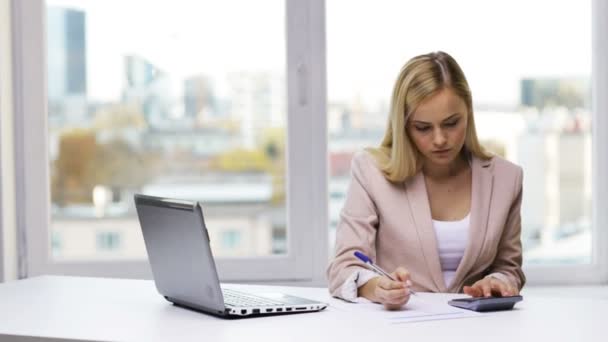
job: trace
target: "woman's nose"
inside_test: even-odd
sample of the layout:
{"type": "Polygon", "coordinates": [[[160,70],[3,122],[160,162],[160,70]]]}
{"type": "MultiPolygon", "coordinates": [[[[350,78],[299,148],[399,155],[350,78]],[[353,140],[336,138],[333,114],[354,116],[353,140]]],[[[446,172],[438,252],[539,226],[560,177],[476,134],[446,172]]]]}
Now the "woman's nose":
{"type": "Polygon", "coordinates": [[[434,132],[433,142],[435,146],[441,146],[445,144],[446,142],[446,138],[444,132],[440,129],[439,129],[434,132]]]}

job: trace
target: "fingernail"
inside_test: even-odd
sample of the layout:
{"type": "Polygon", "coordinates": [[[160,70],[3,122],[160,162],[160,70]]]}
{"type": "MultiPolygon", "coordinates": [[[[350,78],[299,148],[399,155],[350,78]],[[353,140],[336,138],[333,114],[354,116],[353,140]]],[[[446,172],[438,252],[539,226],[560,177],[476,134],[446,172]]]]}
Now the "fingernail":
{"type": "Polygon", "coordinates": [[[409,280],[407,280],[406,283],[407,286],[412,286],[412,282],[409,280]]]}

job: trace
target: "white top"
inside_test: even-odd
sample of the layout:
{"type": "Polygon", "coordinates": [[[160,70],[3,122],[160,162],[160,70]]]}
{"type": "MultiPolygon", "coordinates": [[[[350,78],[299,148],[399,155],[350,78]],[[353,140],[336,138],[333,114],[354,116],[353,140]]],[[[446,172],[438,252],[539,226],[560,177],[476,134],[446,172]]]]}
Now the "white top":
{"type": "MultiPolygon", "coordinates": [[[[459,263],[463,257],[468,239],[470,212],[464,219],[457,221],[439,221],[433,220],[433,224],[436,234],[439,255],[445,283],[449,289],[459,263]]],[[[378,276],[376,272],[366,269],[361,269],[353,273],[342,285],[340,297],[347,300],[355,302],[358,301],[357,297],[358,289],[371,279],[378,276]]],[[[385,271],[391,272],[389,269],[385,271]]]]}
{"type": "Polygon", "coordinates": [[[463,258],[468,239],[470,213],[466,217],[458,221],[444,221],[432,220],[436,235],[439,257],[445,283],[447,288],[450,287],[458,266],[463,258]]]}

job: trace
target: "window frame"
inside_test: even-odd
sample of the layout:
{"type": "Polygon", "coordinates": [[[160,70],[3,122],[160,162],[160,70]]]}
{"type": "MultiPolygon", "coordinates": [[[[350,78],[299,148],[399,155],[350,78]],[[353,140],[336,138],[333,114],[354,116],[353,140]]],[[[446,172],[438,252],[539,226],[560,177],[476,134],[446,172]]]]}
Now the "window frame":
{"type": "Polygon", "coordinates": [[[608,201],[608,117],[601,113],[608,113],[608,87],[608,21],[608,2],[600,0],[592,0],[592,90],[592,118],[595,123],[593,127],[592,153],[594,164],[592,179],[592,185],[595,190],[592,205],[593,218],[592,223],[595,234],[593,259],[597,260],[598,266],[596,270],[598,276],[598,283],[608,284],[608,211],[604,209],[608,201]]]}
{"type": "Polygon", "coordinates": [[[13,144],[12,89],[11,84],[12,76],[10,6],[10,1],[0,0],[0,282],[11,280],[17,276],[17,252],[15,242],[17,238],[16,234],[14,192],[14,167],[13,144]]]}
{"type": "Polygon", "coordinates": [[[608,213],[604,208],[608,201],[608,182],[606,178],[608,174],[608,117],[599,113],[608,113],[608,98],[602,94],[608,94],[608,24],[605,19],[608,18],[608,3],[601,0],[591,0],[591,21],[590,25],[592,38],[591,83],[592,161],[592,220],[591,229],[592,243],[591,260],[590,264],[570,265],[528,265],[524,267],[528,285],[558,285],[603,284],[608,283],[608,213]]]}
{"type": "MultiPolygon", "coordinates": [[[[5,254],[4,247],[5,243],[4,230],[4,218],[3,214],[4,210],[3,203],[3,178],[1,172],[4,168],[3,150],[0,147],[0,284],[4,281],[5,275],[5,254]]],[[[0,79],[0,142],[3,142],[3,115],[2,113],[4,108],[3,103],[3,81],[4,80],[0,79]]],[[[0,37],[0,52],[4,47],[2,41],[2,37],[0,37]]],[[[3,27],[0,27],[0,32],[2,32],[3,27]]],[[[2,70],[2,66],[0,64],[0,70],[2,70]]],[[[4,5],[0,3],[0,6],[3,6],[4,5]]],[[[0,11],[2,8],[0,7],[0,11]]]]}
{"type": "MultiPolygon", "coordinates": [[[[218,269],[223,280],[238,281],[325,284],[324,271],[327,264],[328,227],[326,100],[325,13],[324,0],[286,0],[288,116],[288,246],[290,254],[286,257],[238,258],[218,258],[218,269]]],[[[27,242],[27,252],[19,254],[20,277],[48,274],[152,278],[146,261],[50,263],[49,209],[48,170],[46,138],[46,102],[44,20],[44,0],[12,0],[11,4],[12,52],[12,95],[14,114],[15,187],[17,228],[27,242]]],[[[599,114],[608,112],[608,83],[608,19],[608,3],[601,0],[591,0],[592,59],[591,68],[593,185],[592,214],[592,262],[584,265],[530,265],[523,267],[530,285],[556,285],[608,283],[608,212],[604,208],[608,200],[608,117],[599,114]]],[[[9,204],[3,203],[5,211],[9,204]]]]}
{"type": "MultiPolygon", "coordinates": [[[[326,135],[321,133],[312,143],[310,137],[316,132],[325,132],[325,69],[324,0],[303,1],[285,0],[286,25],[287,133],[287,200],[286,211],[288,226],[287,238],[288,250],[286,255],[240,258],[216,258],[218,272],[223,281],[248,281],[317,282],[322,281],[319,275],[327,260],[327,244],[326,223],[327,161],[315,156],[326,155],[326,135]]],[[[50,196],[47,136],[46,41],[46,2],[42,0],[26,0],[11,2],[12,29],[13,85],[15,104],[15,128],[16,180],[17,228],[25,232],[27,252],[21,259],[28,267],[21,272],[20,277],[52,274],[138,278],[152,278],[148,261],[52,261],[50,242],[50,196]]]]}
{"type": "Polygon", "coordinates": [[[608,117],[599,114],[608,112],[608,97],[603,94],[608,94],[608,24],[606,20],[608,16],[608,3],[601,0],[591,0],[591,34],[592,38],[591,83],[592,159],[592,218],[591,232],[592,240],[591,263],[582,265],[531,265],[523,268],[528,280],[528,284],[539,285],[608,284],[608,212],[604,209],[608,201],[608,182],[606,178],[608,174],[608,117]]]}

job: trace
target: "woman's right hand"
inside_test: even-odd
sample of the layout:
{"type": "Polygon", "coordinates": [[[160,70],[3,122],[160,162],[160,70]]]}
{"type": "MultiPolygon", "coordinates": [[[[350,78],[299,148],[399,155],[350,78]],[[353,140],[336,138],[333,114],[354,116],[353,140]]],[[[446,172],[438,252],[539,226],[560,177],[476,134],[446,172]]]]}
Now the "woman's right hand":
{"type": "Polygon", "coordinates": [[[386,309],[391,310],[399,309],[409,301],[410,295],[409,286],[411,286],[410,275],[408,271],[404,268],[400,267],[390,274],[396,280],[394,281],[385,276],[373,278],[364,285],[359,288],[359,295],[364,297],[374,302],[380,303],[384,305],[386,309]]]}

